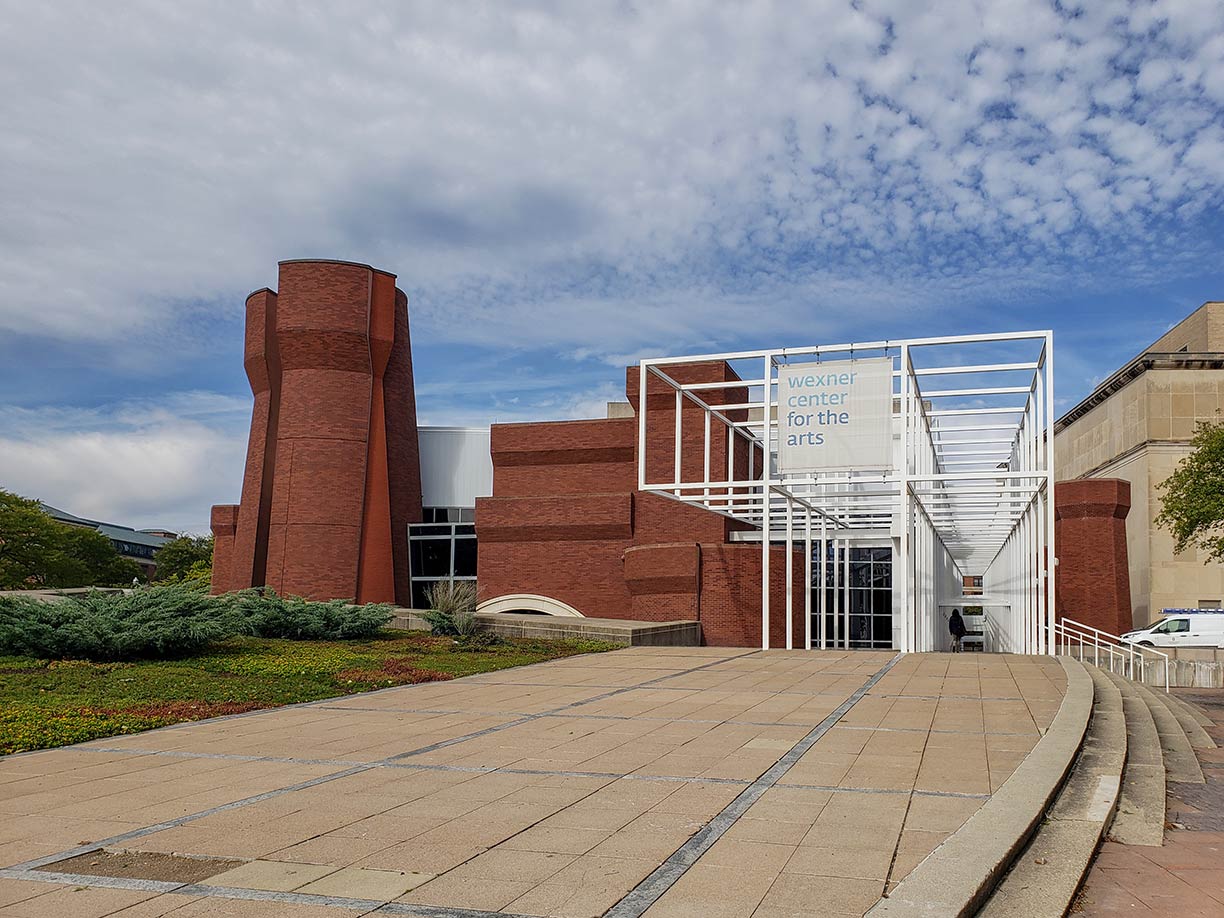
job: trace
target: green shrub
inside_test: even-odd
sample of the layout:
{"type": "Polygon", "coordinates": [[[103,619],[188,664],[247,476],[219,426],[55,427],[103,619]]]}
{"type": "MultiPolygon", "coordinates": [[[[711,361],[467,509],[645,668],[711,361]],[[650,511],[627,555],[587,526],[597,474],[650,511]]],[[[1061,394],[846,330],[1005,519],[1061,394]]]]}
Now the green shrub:
{"type": "Polygon", "coordinates": [[[227,595],[221,601],[234,615],[242,632],[259,637],[307,640],[325,640],[369,638],[377,635],[393,617],[392,607],[385,604],[352,605],[341,599],[327,602],[306,600],[299,597],[283,597],[270,590],[250,589],[227,595]]]}
{"type": "Polygon", "coordinates": [[[215,642],[233,634],[236,629],[229,611],[202,594],[176,587],[153,587],[125,594],[94,591],[70,599],[48,602],[29,597],[0,597],[0,654],[56,659],[80,659],[108,661],[186,657],[200,652],[215,642]]]}
{"type": "Polygon", "coordinates": [[[331,640],[375,637],[393,616],[388,605],[352,606],[343,601],[313,602],[295,597],[281,597],[270,591],[249,590],[218,598],[210,597],[201,583],[186,581],[175,584],[153,586],[123,593],[89,592],[80,596],[49,601],[27,596],[0,597],[0,654],[48,659],[81,659],[99,662],[178,658],[199,654],[216,642],[238,634],[301,640],[331,640]]]}
{"type": "Polygon", "coordinates": [[[453,583],[438,581],[429,587],[426,594],[430,609],[419,614],[431,627],[431,633],[436,636],[450,636],[467,639],[479,630],[479,622],[476,617],[477,587],[473,581],[457,581],[453,583]]]}

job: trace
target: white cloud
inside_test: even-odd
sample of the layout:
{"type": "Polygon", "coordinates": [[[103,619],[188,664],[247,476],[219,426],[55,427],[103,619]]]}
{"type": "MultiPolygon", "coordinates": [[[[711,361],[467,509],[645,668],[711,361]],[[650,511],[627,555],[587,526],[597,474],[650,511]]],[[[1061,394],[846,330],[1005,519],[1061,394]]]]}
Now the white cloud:
{"type": "Polygon", "coordinates": [[[796,300],[827,284],[864,287],[880,278],[880,260],[905,275],[912,304],[934,308],[950,291],[928,254],[977,239],[987,251],[953,258],[960,297],[1009,294],[987,275],[1006,260],[1016,272],[1057,275],[1066,249],[1089,244],[1101,260],[1133,242],[1146,255],[1139,270],[1158,269],[1164,259],[1146,221],[1174,214],[1191,198],[1202,208],[1222,202],[1214,123],[1220,121],[1224,46],[1218,3],[1092,3],[1064,14],[1046,4],[961,0],[923,8],[900,0],[795,4],[586,4],[581,14],[550,4],[451,4],[438,1],[397,6],[359,1],[331,11],[273,3],[255,5],[62,3],[23,6],[0,44],[0,73],[11,90],[0,102],[0,238],[0,330],[110,342],[163,334],[171,348],[186,322],[269,282],[277,258],[312,254],[372,261],[397,271],[414,300],[416,326],[435,338],[484,334],[500,342],[635,350],[668,333],[679,345],[698,341],[743,301],[742,292],[796,300]]]}
{"type": "MultiPolygon", "coordinates": [[[[279,0],[257,3],[16,4],[8,0],[0,55],[0,340],[20,376],[36,375],[40,341],[79,377],[138,378],[143,366],[193,355],[198,386],[200,353],[216,353],[216,332],[235,336],[245,291],[273,283],[277,259],[308,256],[351,258],[396,271],[411,299],[415,347],[452,343],[532,356],[531,379],[476,366],[462,396],[419,377],[423,422],[455,423],[602,415],[602,402],[621,398],[619,367],[644,355],[725,350],[746,341],[815,343],[918,322],[933,331],[1032,324],[1021,307],[1037,299],[1153,288],[1162,306],[1160,282],[1219,268],[1217,238],[1194,223],[1224,205],[1224,23],[1218,0],[1104,0],[1077,5],[1021,0],[816,0],[803,4],[583,3],[353,3],[311,9],[279,0]]],[[[0,484],[118,522],[203,528],[208,503],[237,499],[249,402],[198,393],[55,411],[0,407],[0,484]]],[[[1151,311],[1132,302],[1140,327],[1113,322],[1059,339],[1062,379],[1099,375],[1100,336],[1139,335],[1112,350],[1137,351],[1151,311]]],[[[33,384],[21,404],[40,404],[33,384]]]]}
{"type": "Polygon", "coordinates": [[[156,400],[132,400],[97,410],[72,409],[52,410],[0,409],[0,487],[41,500],[75,514],[139,528],[162,527],[205,534],[209,530],[208,507],[214,502],[238,501],[250,408],[249,401],[205,393],[187,393],[156,400]]]}

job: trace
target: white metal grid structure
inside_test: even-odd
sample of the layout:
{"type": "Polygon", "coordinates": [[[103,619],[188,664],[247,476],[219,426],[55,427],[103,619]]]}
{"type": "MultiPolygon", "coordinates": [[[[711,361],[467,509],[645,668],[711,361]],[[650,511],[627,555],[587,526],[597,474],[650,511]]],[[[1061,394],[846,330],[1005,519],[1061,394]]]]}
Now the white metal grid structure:
{"type": "Polygon", "coordinates": [[[961,576],[983,576],[985,591],[1007,602],[995,609],[996,650],[1025,653],[1051,652],[1054,600],[1053,336],[1051,331],[895,340],[643,359],[639,369],[638,487],[751,525],[761,543],[762,648],[770,648],[770,544],[786,546],[785,647],[851,646],[839,622],[826,629],[826,581],[845,590],[849,573],[824,546],[846,549],[853,540],[874,535],[893,545],[894,642],[901,651],[936,650],[942,645],[941,595],[961,594],[961,576]],[[778,468],[779,368],[794,364],[836,365],[837,360],[883,356],[893,360],[893,467],[786,473],[778,468]],[[658,392],[658,379],[674,392],[674,436],[650,439],[647,394],[658,392]],[[742,376],[737,381],[681,382],[678,366],[723,361],[742,376]],[[792,570],[796,545],[804,546],[804,596],[794,597],[792,570]],[[817,609],[813,610],[813,544],[820,543],[817,609]],[[661,476],[653,451],[669,453],[668,474],[661,476]],[[803,634],[794,633],[796,604],[803,603],[803,634]],[[728,401],[727,392],[748,393],[743,402],[728,401]],[[700,446],[694,449],[692,424],[700,425],[700,446]]]}

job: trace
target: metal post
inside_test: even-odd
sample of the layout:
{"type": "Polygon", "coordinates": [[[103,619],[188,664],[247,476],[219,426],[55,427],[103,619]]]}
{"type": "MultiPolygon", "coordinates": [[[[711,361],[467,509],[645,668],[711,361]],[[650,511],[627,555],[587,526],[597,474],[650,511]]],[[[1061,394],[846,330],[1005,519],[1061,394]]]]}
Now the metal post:
{"type": "Polygon", "coordinates": [[[786,649],[793,650],[793,504],[793,500],[788,497],[786,503],[785,577],[786,575],[785,594],[786,636],[786,649]]]}
{"type": "Polygon", "coordinates": [[[804,591],[804,613],[805,631],[804,648],[810,650],[812,647],[812,633],[811,622],[812,606],[811,602],[812,584],[812,512],[809,507],[805,515],[806,521],[804,591]]]}
{"type": "MultiPolygon", "coordinates": [[[[770,439],[771,409],[772,355],[766,352],[764,359],[762,406],[762,435],[761,439],[762,457],[762,519],[761,523],[762,557],[761,567],[762,575],[762,649],[768,650],[770,646],[770,564],[771,496],[770,439]]],[[[755,450],[750,449],[750,472],[752,458],[755,450]]]]}
{"type": "Polygon", "coordinates": [[[1055,534],[1055,498],[1054,407],[1055,396],[1054,376],[1053,331],[1046,334],[1044,367],[1045,371],[1045,402],[1046,418],[1045,441],[1046,500],[1046,521],[1048,553],[1046,572],[1046,588],[1048,613],[1052,622],[1056,617],[1056,562],[1057,558],[1055,534]]]}
{"type": "Polygon", "coordinates": [[[819,644],[821,650],[827,649],[827,629],[828,563],[829,544],[828,539],[828,521],[826,517],[821,516],[821,551],[818,602],[819,615],[818,622],[819,644]]]}
{"type": "Polygon", "coordinates": [[[914,625],[910,613],[909,555],[911,550],[909,532],[912,502],[909,483],[910,465],[910,431],[911,411],[910,384],[911,372],[908,345],[901,344],[899,361],[901,373],[900,400],[900,416],[902,420],[901,443],[901,456],[899,462],[899,476],[901,527],[898,562],[893,565],[893,586],[895,591],[900,583],[900,603],[902,623],[901,652],[913,652],[916,648],[914,625]]]}
{"type": "Polygon", "coordinates": [[[843,570],[843,603],[842,626],[842,636],[843,648],[849,649],[850,639],[850,559],[851,551],[849,538],[843,540],[844,549],[843,570]]]}
{"type": "Polygon", "coordinates": [[[711,481],[711,413],[705,410],[704,415],[704,466],[703,470],[705,487],[704,490],[704,497],[708,499],[711,493],[710,485],[711,481]]]}
{"type": "MultiPolygon", "coordinates": [[[[735,480],[734,459],[736,434],[733,427],[727,426],[727,477],[726,479],[728,483],[735,480]]],[[[735,490],[729,483],[726,492],[727,497],[726,504],[728,508],[734,503],[733,498],[735,490]]]]}
{"type": "MultiPolygon", "coordinates": [[[[674,468],[673,483],[678,484],[683,481],[682,460],[682,407],[683,393],[678,388],[675,393],[674,468]]],[[[682,492],[677,488],[674,493],[678,495],[682,492]]]]}
{"type": "Polygon", "coordinates": [[[639,381],[638,444],[638,490],[644,490],[646,485],[646,460],[647,426],[646,418],[647,406],[647,367],[644,359],[640,362],[639,381]]]}

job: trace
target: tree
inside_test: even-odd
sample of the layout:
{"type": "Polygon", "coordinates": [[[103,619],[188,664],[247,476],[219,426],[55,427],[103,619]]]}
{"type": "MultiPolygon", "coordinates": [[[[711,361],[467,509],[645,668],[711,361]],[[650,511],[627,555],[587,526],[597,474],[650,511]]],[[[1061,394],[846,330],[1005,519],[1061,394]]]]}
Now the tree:
{"type": "Polygon", "coordinates": [[[1191,442],[1193,450],[1158,487],[1162,492],[1162,510],[1155,522],[1173,535],[1177,553],[1192,546],[1206,552],[1209,560],[1224,561],[1224,422],[1201,422],[1191,442]]]}
{"type": "Polygon", "coordinates": [[[0,489],[0,589],[54,588],[126,585],[141,574],[139,566],[118,554],[110,540],[96,530],[59,523],[41,510],[40,502],[0,489]]]}
{"type": "Polygon", "coordinates": [[[164,544],[157,551],[154,557],[157,578],[162,581],[183,579],[189,576],[199,578],[203,572],[202,564],[207,566],[207,574],[211,573],[214,540],[212,536],[202,537],[195,537],[183,535],[164,544]]]}
{"type": "Polygon", "coordinates": [[[58,568],[61,574],[67,561],[62,555],[62,526],[42,511],[38,501],[25,498],[0,489],[0,589],[19,589],[41,586],[49,568],[58,568]]]}
{"type": "Polygon", "coordinates": [[[144,579],[142,568],[134,561],[119,555],[110,539],[98,531],[82,527],[63,525],[61,548],[63,555],[75,564],[79,572],[70,578],[74,582],[59,582],[53,585],[64,587],[73,586],[130,586],[134,579],[144,579]]]}

